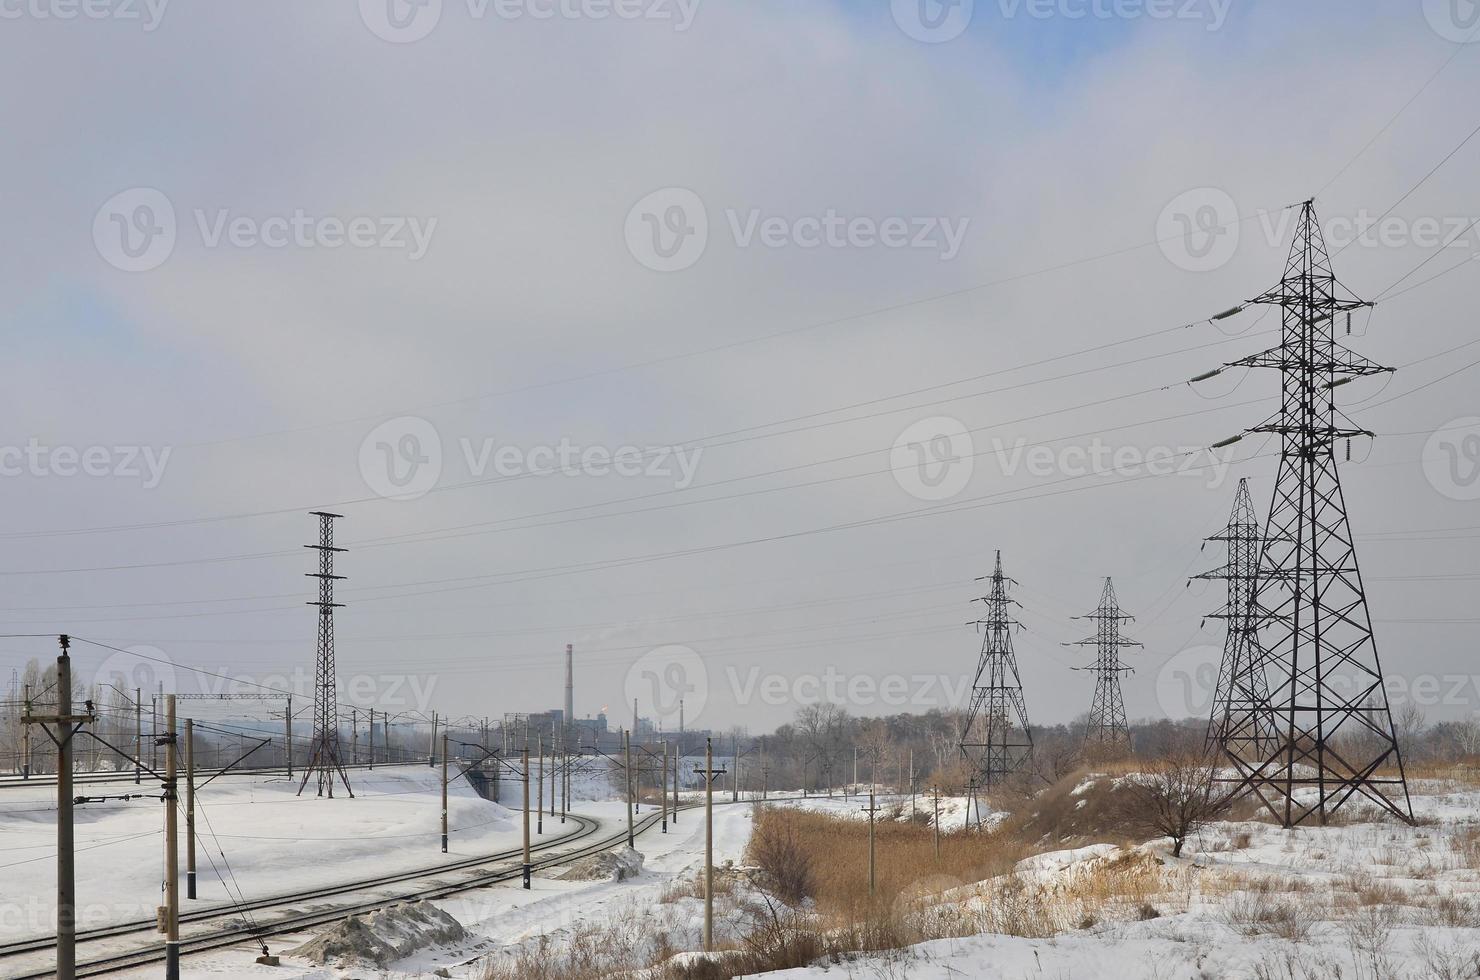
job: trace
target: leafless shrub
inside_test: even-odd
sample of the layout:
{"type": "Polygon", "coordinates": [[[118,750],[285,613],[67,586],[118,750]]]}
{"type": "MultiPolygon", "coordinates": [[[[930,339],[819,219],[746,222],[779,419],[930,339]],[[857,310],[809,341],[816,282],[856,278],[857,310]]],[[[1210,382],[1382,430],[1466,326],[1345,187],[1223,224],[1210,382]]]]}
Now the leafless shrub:
{"type": "Polygon", "coordinates": [[[1207,755],[1185,754],[1152,761],[1142,773],[1132,774],[1128,779],[1124,803],[1127,817],[1146,832],[1165,836],[1173,842],[1173,857],[1180,857],[1187,838],[1218,818],[1227,808],[1226,797],[1215,781],[1217,768],[1207,755]]]}
{"type": "Polygon", "coordinates": [[[1224,916],[1230,926],[1246,936],[1269,934],[1292,941],[1302,941],[1308,937],[1316,921],[1314,911],[1306,904],[1298,900],[1282,899],[1259,893],[1241,893],[1230,898],[1224,905],[1224,916]]]}

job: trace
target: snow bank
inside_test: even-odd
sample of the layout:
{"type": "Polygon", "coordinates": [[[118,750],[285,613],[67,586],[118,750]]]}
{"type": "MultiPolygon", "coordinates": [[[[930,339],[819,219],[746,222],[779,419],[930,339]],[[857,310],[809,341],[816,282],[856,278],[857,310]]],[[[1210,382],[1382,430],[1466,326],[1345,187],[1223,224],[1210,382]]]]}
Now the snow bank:
{"type": "Polygon", "coordinates": [[[318,965],[336,965],[341,967],[370,966],[382,967],[429,947],[461,940],[467,935],[461,924],[448,913],[427,902],[417,902],[410,904],[396,904],[363,916],[353,916],[341,921],[305,944],[287,951],[289,955],[301,956],[318,965]]]}

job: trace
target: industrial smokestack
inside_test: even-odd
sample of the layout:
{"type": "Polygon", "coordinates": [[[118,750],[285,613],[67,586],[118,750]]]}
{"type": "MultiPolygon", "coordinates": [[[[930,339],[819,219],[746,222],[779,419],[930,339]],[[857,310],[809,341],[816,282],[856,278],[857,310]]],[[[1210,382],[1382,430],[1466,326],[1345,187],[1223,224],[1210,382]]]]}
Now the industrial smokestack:
{"type": "Polygon", "coordinates": [[[567,733],[573,730],[574,723],[573,704],[573,645],[567,643],[565,657],[566,672],[564,709],[565,715],[564,722],[567,733]]]}

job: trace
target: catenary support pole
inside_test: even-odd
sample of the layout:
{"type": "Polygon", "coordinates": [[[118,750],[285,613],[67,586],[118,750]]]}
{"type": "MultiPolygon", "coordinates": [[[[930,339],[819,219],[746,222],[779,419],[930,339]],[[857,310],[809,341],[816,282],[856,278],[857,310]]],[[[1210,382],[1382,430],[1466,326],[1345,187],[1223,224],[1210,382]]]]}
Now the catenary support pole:
{"type": "Polygon", "coordinates": [[[172,693],[165,696],[165,732],[163,736],[166,757],[164,790],[166,850],[165,859],[165,949],[166,957],[165,974],[166,980],[180,980],[179,887],[179,865],[176,715],[176,700],[172,693]]]}
{"type": "Polygon", "coordinates": [[[527,890],[531,888],[532,867],[530,853],[530,834],[529,791],[530,787],[529,774],[529,752],[527,742],[521,753],[521,763],[523,790],[523,842],[522,887],[527,890]]]}
{"type": "Polygon", "coordinates": [[[186,775],[186,866],[187,898],[193,900],[197,898],[196,842],[195,815],[195,769],[193,745],[193,719],[186,718],[184,728],[185,765],[186,775]]]}

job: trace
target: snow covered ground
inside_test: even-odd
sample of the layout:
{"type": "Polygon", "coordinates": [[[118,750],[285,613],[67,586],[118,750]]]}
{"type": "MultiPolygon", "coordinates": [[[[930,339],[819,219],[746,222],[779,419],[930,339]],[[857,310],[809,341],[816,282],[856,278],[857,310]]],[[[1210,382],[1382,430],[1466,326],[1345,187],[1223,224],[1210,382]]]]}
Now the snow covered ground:
{"type": "MultiPolygon", "coordinates": [[[[464,781],[455,782],[449,790],[450,854],[440,854],[440,771],[421,765],[352,772],[355,799],[321,800],[284,777],[226,775],[205,786],[197,796],[198,898],[187,910],[230,902],[232,894],[249,900],[396,871],[421,868],[517,847],[521,840],[521,813],[479,798],[464,781]]],[[[153,793],[151,798],[86,803],[75,808],[78,929],[152,918],[161,901],[163,822],[158,783],[137,786],[129,779],[77,787],[90,798],[153,793]]],[[[47,935],[55,918],[55,787],[38,786],[0,791],[0,862],[6,900],[0,918],[0,941],[47,935]]]]}
{"type": "MultiPolygon", "coordinates": [[[[1261,822],[1219,822],[1189,841],[1183,859],[1173,859],[1161,842],[1127,848],[1104,844],[1036,853],[1000,879],[951,887],[914,899],[906,912],[938,938],[900,950],[774,974],[792,980],[827,977],[1137,980],[1411,980],[1480,978],[1480,792],[1451,784],[1415,784],[1416,827],[1352,815],[1337,825],[1286,830],[1261,822]]],[[[488,962],[516,966],[521,952],[568,949],[582,943],[663,943],[677,953],[700,946],[703,907],[692,886],[703,861],[703,813],[685,810],[666,835],[653,828],[638,839],[642,870],[622,880],[561,880],[559,868],[537,874],[530,892],[511,882],[435,903],[467,931],[455,941],[429,945],[382,968],[320,966],[287,954],[279,967],[257,966],[250,946],[189,958],[186,975],[219,978],[453,977],[477,980],[488,962]]],[[[366,868],[436,864],[436,773],[408,767],[356,784],[361,800],[333,804],[332,826],[320,824],[310,801],[293,802],[287,788],[248,781],[221,788],[218,803],[255,801],[266,806],[219,806],[214,820],[240,876],[279,890],[303,880],[266,851],[279,846],[294,849],[320,879],[364,876],[366,868]],[[301,832],[298,843],[260,841],[301,832]]],[[[93,873],[145,892],[157,882],[158,838],[113,844],[130,831],[128,809],[87,830],[99,852],[127,849],[139,861],[133,885],[116,858],[97,862],[93,873]]],[[[468,827],[454,851],[497,850],[517,840],[518,814],[459,791],[453,819],[468,827]]],[[[716,793],[716,863],[739,863],[752,827],[753,807],[716,793]]],[[[861,819],[862,800],[837,796],[772,802],[861,819]]],[[[578,812],[601,819],[605,836],[626,823],[624,804],[610,798],[579,803],[578,812]]],[[[941,801],[947,827],[964,822],[966,800],[941,801]]],[[[722,893],[717,938],[729,939],[736,922],[722,893]]],[[[50,887],[49,873],[29,869],[29,893],[50,887]]],[[[0,811],[9,847],[21,813],[0,811]]],[[[313,937],[306,934],[272,941],[279,954],[313,937]]],[[[720,876],[742,894],[747,886],[721,868],[720,876]]],[[[558,817],[546,822],[547,836],[560,832],[558,817]]],[[[905,796],[898,819],[910,818],[905,796]]]]}

